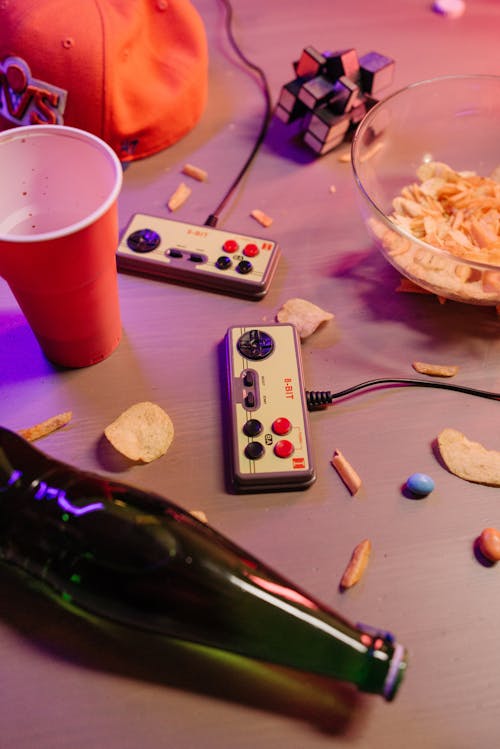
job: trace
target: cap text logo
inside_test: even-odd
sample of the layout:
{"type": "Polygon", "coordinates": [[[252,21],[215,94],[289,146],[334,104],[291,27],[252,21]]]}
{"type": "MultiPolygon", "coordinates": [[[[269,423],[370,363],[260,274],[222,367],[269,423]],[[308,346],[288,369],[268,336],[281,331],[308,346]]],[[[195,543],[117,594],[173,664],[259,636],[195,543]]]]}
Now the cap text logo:
{"type": "Polygon", "coordinates": [[[66,106],[67,92],[55,86],[33,78],[28,64],[19,57],[6,57],[0,64],[0,116],[17,125],[50,124],[63,124],[63,114],[66,106]]]}

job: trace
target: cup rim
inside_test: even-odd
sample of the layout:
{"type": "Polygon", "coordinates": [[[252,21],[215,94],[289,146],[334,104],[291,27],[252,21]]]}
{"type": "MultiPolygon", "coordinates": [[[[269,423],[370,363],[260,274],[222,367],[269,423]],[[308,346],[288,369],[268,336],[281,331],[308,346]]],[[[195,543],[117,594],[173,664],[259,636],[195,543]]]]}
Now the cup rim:
{"type": "Polygon", "coordinates": [[[47,134],[54,134],[92,143],[107,155],[114,169],[114,185],[108,196],[100,206],[89,215],[79,221],[59,229],[38,234],[5,234],[0,231],[0,241],[12,243],[24,243],[29,242],[34,244],[67,236],[70,229],[72,234],[82,230],[91,225],[104,216],[118,198],[123,182],[123,169],[122,165],[113,149],[103,140],[94,134],[79,128],[63,125],[38,124],[36,125],[18,126],[0,132],[0,143],[11,140],[34,136],[38,137],[47,134]]]}

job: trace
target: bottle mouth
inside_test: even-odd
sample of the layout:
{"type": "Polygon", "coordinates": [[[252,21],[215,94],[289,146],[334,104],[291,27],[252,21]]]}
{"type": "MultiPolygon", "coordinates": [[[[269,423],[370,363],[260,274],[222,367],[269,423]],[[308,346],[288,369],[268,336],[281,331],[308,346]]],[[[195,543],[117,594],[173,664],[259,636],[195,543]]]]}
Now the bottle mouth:
{"type": "Polygon", "coordinates": [[[394,651],[393,655],[384,685],[383,694],[386,700],[391,701],[395,696],[402,681],[407,668],[407,663],[406,658],[407,654],[404,646],[397,643],[394,646],[394,651]]]}

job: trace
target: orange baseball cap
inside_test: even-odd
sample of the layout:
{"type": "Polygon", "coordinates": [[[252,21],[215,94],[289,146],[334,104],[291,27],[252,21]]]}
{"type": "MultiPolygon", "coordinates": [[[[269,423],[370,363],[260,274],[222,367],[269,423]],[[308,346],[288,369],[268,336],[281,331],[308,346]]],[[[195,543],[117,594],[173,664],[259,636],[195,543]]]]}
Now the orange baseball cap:
{"type": "Polygon", "coordinates": [[[66,0],[3,0],[0,4],[0,130],[18,125],[63,124],[80,128],[99,136],[111,146],[122,161],[129,161],[153,154],[171,145],[193,128],[204,110],[207,94],[208,60],[206,36],[202,19],[189,0],[79,0],[73,3],[66,0]]]}

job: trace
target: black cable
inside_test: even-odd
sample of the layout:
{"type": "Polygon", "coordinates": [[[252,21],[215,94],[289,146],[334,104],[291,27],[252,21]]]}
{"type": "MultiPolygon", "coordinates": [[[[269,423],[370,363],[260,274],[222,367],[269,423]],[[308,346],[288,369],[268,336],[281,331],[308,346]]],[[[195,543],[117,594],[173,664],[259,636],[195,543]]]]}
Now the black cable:
{"type": "Polygon", "coordinates": [[[306,403],[309,411],[321,410],[332,404],[334,400],[350,395],[362,389],[373,388],[382,385],[410,386],[427,387],[445,389],[494,400],[500,400],[500,394],[495,393],[465,386],[426,380],[415,378],[379,378],[360,383],[335,393],[328,391],[306,391],[306,403]]]}
{"type": "Polygon", "coordinates": [[[265,100],[265,113],[257,139],[246,161],[213,213],[211,213],[205,222],[206,226],[216,227],[220,213],[224,208],[231,197],[250,166],[265,138],[272,116],[272,99],[270,89],[266,75],[263,69],[248,59],[239,46],[235,39],[232,28],[233,10],[229,0],[221,0],[226,12],[225,19],[225,25],[227,36],[234,51],[248,69],[256,73],[260,81],[262,87],[265,100]]]}

